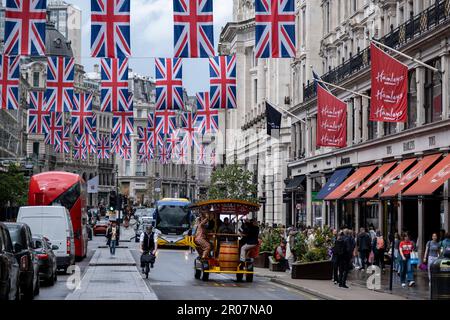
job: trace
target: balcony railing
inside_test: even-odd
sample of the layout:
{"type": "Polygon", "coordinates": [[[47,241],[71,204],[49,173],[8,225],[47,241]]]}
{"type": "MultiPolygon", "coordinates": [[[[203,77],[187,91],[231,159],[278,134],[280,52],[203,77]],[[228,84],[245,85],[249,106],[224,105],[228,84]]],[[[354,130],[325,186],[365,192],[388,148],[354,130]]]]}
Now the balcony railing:
{"type": "MultiPolygon", "coordinates": [[[[411,18],[405,23],[394,29],[391,25],[391,32],[382,37],[379,41],[395,49],[399,49],[411,41],[442,25],[450,22],[450,0],[436,1],[436,3],[415,16],[411,15],[411,18]]],[[[331,83],[338,83],[370,65],[370,47],[367,47],[340,65],[326,73],[321,77],[323,81],[331,83]]],[[[316,89],[313,81],[312,83],[308,82],[303,88],[304,96],[304,101],[308,101],[316,96],[316,89]]]]}

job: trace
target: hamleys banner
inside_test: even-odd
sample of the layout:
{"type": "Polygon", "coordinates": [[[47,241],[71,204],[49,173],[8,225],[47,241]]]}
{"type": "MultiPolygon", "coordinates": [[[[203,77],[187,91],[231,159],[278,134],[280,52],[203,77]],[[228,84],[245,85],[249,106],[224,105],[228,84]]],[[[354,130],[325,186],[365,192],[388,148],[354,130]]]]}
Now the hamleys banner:
{"type": "Polygon", "coordinates": [[[371,78],[371,98],[370,121],[393,122],[407,122],[407,104],[408,82],[408,67],[397,60],[391,57],[373,44],[371,44],[371,59],[372,63],[371,78]]]}
{"type": "Polygon", "coordinates": [[[318,99],[317,131],[317,137],[316,142],[317,146],[332,147],[336,147],[341,148],[346,146],[347,116],[347,105],[322,87],[323,86],[317,85],[318,99]]]}

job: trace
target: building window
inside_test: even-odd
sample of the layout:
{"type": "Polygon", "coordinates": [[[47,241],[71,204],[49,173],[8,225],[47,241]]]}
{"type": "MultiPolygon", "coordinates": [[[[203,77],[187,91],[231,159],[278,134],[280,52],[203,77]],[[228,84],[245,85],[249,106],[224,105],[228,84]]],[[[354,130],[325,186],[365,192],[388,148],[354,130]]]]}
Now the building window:
{"type": "Polygon", "coordinates": [[[40,143],[38,142],[33,142],[33,157],[36,157],[36,159],[39,155],[39,149],[40,143]]]}
{"type": "Polygon", "coordinates": [[[396,128],[397,124],[393,122],[385,122],[383,123],[384,127],[384,136],[392,134],[396,132],[396,128]]]}
{"type": "Polygon", "coordinates": [[[407,112],[408,112],[407,116],[406,129],[413,128],[416,126],[417,116],[417,91],[416,74],[416,70],[414,69],[409,72],[409,81],[408,104],[408,108],[407,112]]]}
{"type": "MultiPolygon", "coordinates": [[[[425,123],[430,123],[441,120],[442,110],[442,82],[438,73],[433,71],[429,69],[426,69],[425,73],[425,106],[424,104],[425,111],[425,123]]],[[[440,70],[440,59],[427,63],[440,70]]]]}
{"type": "Polygon", "coordinates": [[[356,12],[357,8],[357,0],[352,0],[352,12],[356,12]]]}
{"type": "Polygon", "coordinates": [[[330,31],[330,4],[328,1],[324,3],[324,13],[325,19],[324,24],[325,22],[324,31],[325,29],[325,34],[328,34],[330,31]]]}
{"type": "Polygon", "coordinates": [[[35,87],[39,87],[40,85],[40,73],[38,72],[33,72],[33,86],[35,87]]]}
{"type": "Polygon", "coordinates": [[[125,176],[131,176],[131,164],[130,160],[126,160],[125,163],[125,176]]]}
{"type": "MultiPolygon", "coordinates": [[[[371,140],[376,138],[377,134],[377,122],[368,120],[368,139],[371,140]]],[[[367,105],[368,110],[367,115],[371,114],[370,113],[370,105],[371,101],[369,99],[368,103],[368,107],[367,105]]],[[[371,96],[371,91],[369,90],[366,94],[366,95],[371,96]]]]}

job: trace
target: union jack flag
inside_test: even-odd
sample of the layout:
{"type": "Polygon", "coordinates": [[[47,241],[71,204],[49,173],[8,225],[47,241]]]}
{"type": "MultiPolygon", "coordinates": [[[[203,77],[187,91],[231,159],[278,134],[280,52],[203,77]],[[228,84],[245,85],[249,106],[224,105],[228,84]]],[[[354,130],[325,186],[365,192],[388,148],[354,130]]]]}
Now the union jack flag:
{"type": "Polygon", "coordinates": [[[101,58],[122,58],[131,56],[130,35],[130,0],[91,0],[91,56],[101,58]]]}
{"type": "Polygon", "coordinates": [[[5,14],[5,38],[4,54],[18,56],[22,55],[31,56],[45,56],[46,30],[46,15],[47,5],[46,0],[7,0],[5,14]]]}
{"type": "Polygon", "coordinates": [[[174,28],[175,50],[175,57],[198,58],[205,58],[215,55],[214,44],[213,11],[213,0],[174,0],[174,28]]]}
{"type": "Polygon", "coordinates": [[[174,151],[176,150],[178,145],[180,141],[179,134],[179,129],[175,129],[170,135],[167,140],[167,145],[168,145],[170,150],[174,151]]]}
{"type": "Polygon", "coordinates": [[[71,112],[74,108],[73,104],[74,82],[74,70],[75,62],[74,58],[66,58],[61,56],[47,57],[47,80],[46,99],[49,110],[57,112],[71,112]]]}
{"type": "Polygon", "coordinates": [[[71,114],[72,133],[75,134],[82,135],[86,133],[91,134],[95,133],[94,113],[92,110],[92,105],[93,95],[85,93],[74,94],[74,108],[71,114]]]}
{"type": "Polygon", "coordinates": [[[112,143],[111,150],[116,153],[119,154],[122,147],[122,146],[127,145],[131,145],[131,140],[129,135],[124,135],[118,134],[116,135],[112,134],[112,143]]]}
{"type": "Polygon", "coordinates": [[[212,110],[211,105],[210,96],[208,92],[203,93],[197,93],[197,110],[196,117],[195,121],[199,131],[203,134],[208,133],[216,133],[219,128],[219,119],[218,110],[212,110]]]}
{"type": "Polygon", "coordinates": [[[138,133],[139,137],[138,142],[138,154],[141,160],[147,160],[153,157],[153,148],[151,144],[151,137],[149,129],[144,127],[138,126],[138,133]]]}
{"type": "Polygon", "coordinates": [[[110,137],[109,135],[101,135],[98,140],[97,149],[98,159],[110,159],[111,144],[110,137]]]}
{"type": "Polygon", "coordinates": [[[55,152],[60,153],[70,154],[70,128],[69,126],[65,126],[63,132],[61,132],[62,136],[60,136],[60,143],[54,146],[55,152]]]}
{"type": "Polygon", "coordinates": [[[213,166],[214,168],[216,165],[216,149],[215,147],[211,147],[211,152],[209,154],[209,165],[213,166]]]}
{"type": "Polygon", "coordinates": [[[197,164],[206,164],[206,149],[204,145],[202,144],[200,144],[197,149],[197,156],[196,161],[197,159],[197,164]]]}
{"type": "Polygon", "coordinates": [[[43,91],[29,91],[30,102],[30,106],[28,110],[28,134],[46,134],[49,130],[43,117],[50,115],[50,111],[46,108],[45,100],[45,96],[43,91]]]}
{"type": "Polygon", "coordinates": [[[128,85],[128,59],[101,59],[101,112],[110,112],[126,110],[129,96],[128,85]]]}
{"type": "Polygon", "coordinates": [[[183,137],[183,144],[187,146],[188,147],[194,146],[196,143],[196,134],[197,130],[195,120],[196,116],[195,113],[189,112],[183,112],[181,115],[181,127],[182,131],[186,134],[183,137]]]}
{"type": "Polygon", "coordinates": [[[256,58],[294,58],[296,54],[295,23],[295,8],[294,6],[295,0],[255,0],[255,31],[256,43],[255,47],[256,53],[256,58]]]}
{"type": "Polygon", "coordinates": [[[88,149],[85,143],[85,140],[83,136],[78,136],[77,134],[74,138],[73,153],[74,151],[73,158],[73,159],[78,160],[85,160],[87,159],[88,149]]]}
{"type": "Polygon", "coordinates": [[[134,129],[134,123],[133,110],[129,111],[123,111],[113,112],[113,123],[112,134],[115,135],[129,135],[133,133],[134,129]]]}
{"type": "Polygon", "coordinates": [[[10,57],[2,54],[0,61],[0,89],[1,109],[8,109],[17,110],[20,104],[19,97],[20,58],[20,56],[10,57]]]}
{"type": "Polygon", "coordinates": [[[156,110],[180,110],[184,109],[184,98],[182,78],[182,59],[174,58],[175,59],[165,58],[158,58],[155,60],[156,86],[156,110]]]}
{"type": "Polygon", "coordinates": [[[48,129],[48,132],[46,132],[45,137],[45,144],[50,145],[54,145],[61,144],[61,136],[63,133],[63,113],[61,112],[51,112],[50,114],[44,117],[45,124],[48,129]]]}
{"type": "Polygon", "coordinates": [[[237,107],[236,96],[236,55],[231,56],[220,56],[209,59],[210,73],[210,93],[211,105],[213,109],[233,109],[237,107]]]}
{"type": "Polygon", "coordinates": [[[158,149],[159,162],[162,164],[168,164],[171,157],[171,153],[167,145],[164,144],[164,145],[159,146],[158,149]]]}
{"type": "Polygon", "coordinates": [[[173,132],[177,126],[177,120],[176,113],[175,111],[167,110],[156,110],[155,113],[155,133],[159,135],[161,137],[171,134],[172,130],[173,132]]]}
{"type": "Polygon", "coordinates": [[[97,153],[97,139],[96,135],[87,133],[84,134],[79,136],[84,140],[84,144],[86,148],[88,153],[93,153],[93,154],[97,153]]]}
{"type": "Polygon", "coordinates": [[[184,165],[188,163],[188,154],[187,149],[182,143],[178,148],[176,153],[177,157],[177,164],[182,164],[184,165]]]}
{"type": "Polygon", "coordinates": [[[149,134],[150,146],[151,144],[152,149],[156,148],[156,147],[160,142],[161,144],[160,135],[156,132],[155,123],[155,115],[153,112],[149,112],[148,116],[147,127],[149,134]]]}
{"type": "Polygon", "coordinates": [[[130,160],[131,158],[131,143],[126,143],[120,147],[119,154],[120,157],[125,160],[130,160]]]}

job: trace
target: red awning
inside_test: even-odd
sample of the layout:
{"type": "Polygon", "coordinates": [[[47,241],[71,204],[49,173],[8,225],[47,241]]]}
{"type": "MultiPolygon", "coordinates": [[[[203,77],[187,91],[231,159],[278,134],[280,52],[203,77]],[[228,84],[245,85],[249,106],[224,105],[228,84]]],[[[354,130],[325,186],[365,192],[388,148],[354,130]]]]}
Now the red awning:
{"type": "Polygon", "coordinates": [[[343,197],[347,194],[360,182],[366,177],[372,173],[377,167],[375,164],[371,166],[363,167],[359,169],[355,172],[330,194],[324,200],[335,200],[339,199],[343,197]]]}
{"type": "Polygon", "coordinates": [[[380,167],[378,169],[372,176],[359,186],[356,190],[346,197],[344,198],[347,200],[355,199],[360,198],[361,195],[369,188],[375,183],[388,171],[395,165],[395,162],[390,162],[392,163],[388,163],[384,164],[380,167]]]}
{"type": "Polygon", "coordinates": [[[393,197],[397,195],[409,186],[415,179],[432,165],[440,158],[442,154],[436,154],[430,155],[425,157],[421,160],[411,169],[398,181],[386,191],[380,197],[393,197]]]}
{"type": "Polygon", "coordinates": [[[379,192],[383,191],[385,187],[392,183],[393,180],[395,179],[412,165],[416,160],[415,158],[411,159],[407,159],[403,161],[399,164],[387,175],[378,183],[374,185],[371,189],[361,196],[361,198],[367,199],[371,199],[375,197],[379,192]]]}
{"type": "Polygon", "coordinates": [[[424,176],[417,181],[413,186],[403,193],[403,195],[408,196],[427,195],[431,195],[435,191],[450,178],[450,154],[437,164],[424,176]]]}

